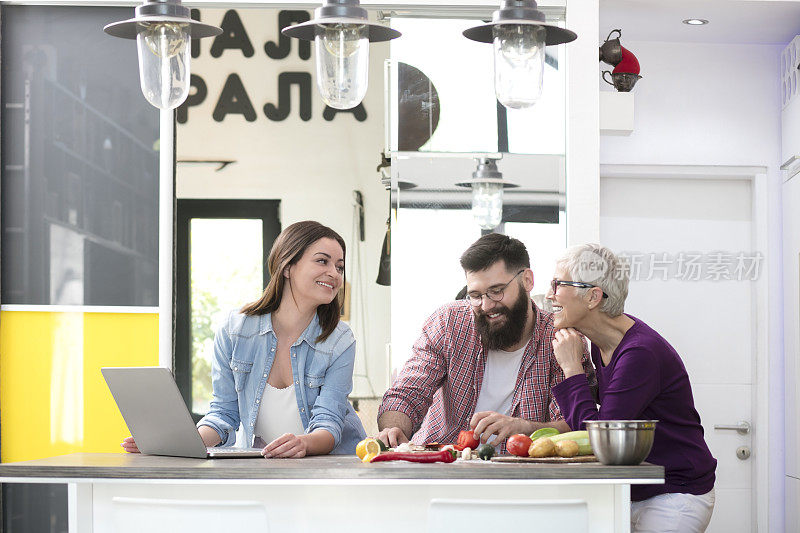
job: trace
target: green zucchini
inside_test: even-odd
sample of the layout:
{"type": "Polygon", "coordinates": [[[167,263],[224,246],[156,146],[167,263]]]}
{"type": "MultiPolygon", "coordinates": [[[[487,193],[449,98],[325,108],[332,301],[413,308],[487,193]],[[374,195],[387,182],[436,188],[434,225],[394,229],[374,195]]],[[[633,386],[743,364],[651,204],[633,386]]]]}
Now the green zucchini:
{"type": "Polygon", "coordinates": [[[482,444],[477,448],[477,452],[478,456],[481,460],[490,460],[493,456],[495,452],[494,446],[487,444],[482,444]]]}
{"type": "Polygon", "coordinates": [[[589,455],[593,453],[591,445],[589,441],[588,432],[584,430],[585,431],[576,431],[559,434],[549,437],[554,443],[564,440],[573,440],[579,445],[579,455],[589,455]]]}
{"type": "Polygon", "coordinates": [[[535,432],[529,436],[533,440],[544,437],[551,437],[559,434],[559,432],[556,428],[546,427],[545,428],[541,428],[535,431],[535,432]]]}

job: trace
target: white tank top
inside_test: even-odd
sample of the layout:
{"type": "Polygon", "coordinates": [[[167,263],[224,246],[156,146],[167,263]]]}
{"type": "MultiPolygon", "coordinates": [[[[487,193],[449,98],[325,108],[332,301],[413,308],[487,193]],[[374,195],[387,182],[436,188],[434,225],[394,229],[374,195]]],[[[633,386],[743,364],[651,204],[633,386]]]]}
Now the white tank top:
{"type": "Polygon", "coordinates": [[[254,433],[256,446],[260,444],[258,438],[264,441],[264,445],[268,444],[285,433],[290,433],[301,436],[305,431],[298,409],[294,385],[279,390],[266,382],[256,420],[254,433]]]}

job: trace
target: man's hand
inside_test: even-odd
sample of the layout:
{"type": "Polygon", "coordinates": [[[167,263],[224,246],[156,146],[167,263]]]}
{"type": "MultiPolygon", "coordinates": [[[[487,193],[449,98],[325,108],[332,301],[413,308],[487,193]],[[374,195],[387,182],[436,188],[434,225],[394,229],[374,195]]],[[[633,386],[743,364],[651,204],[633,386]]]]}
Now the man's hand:
{"type": "Polygon", "coordinates": [[[476,438],[485,443],[494,435],[493,445],[498,445],[512,435],[520,433],[525,434],[529,434],[533,431],[531,422],[520,418],[515,418],[495,412],[487,411],[482,411],[474,414],[470,422],[470,427],[472,428],[476,438]]]}
{"type": "Polygon", "coordinates": [[[305,456],[307,452],[307,445],[304,439],[293,434],[287,433],[276,439],[263,448],[262,455],[267,458],[300,458],[305,456]]]}
{"type": "Polygon", "coordinates": [[[389,447],[395,447],[400,444],[408,442],[412,433],[412,424],[411,420],[406,414],[396,411],[386,411],[379,416],[378,425],[380,432],[376,437],[382,441],[389,447]]]}
{"type": "Polygon", "coordinates": [[[395,447],[403,443],[409,442],[409,439],[400,427],[390,427],[386,428],[379,432],[376,438],[380,439],[385,444],[390,447],[395,447]]]}
{"type": "Polygon", "coordinates": [[[583,338],[579,332],[572,328],[561,329],[556,331],[552,343],[554,354],[558,363],[564,372],[565,378],[584,373],[584,369],[582,363],[583,352],[585,347],[583,338]]]}

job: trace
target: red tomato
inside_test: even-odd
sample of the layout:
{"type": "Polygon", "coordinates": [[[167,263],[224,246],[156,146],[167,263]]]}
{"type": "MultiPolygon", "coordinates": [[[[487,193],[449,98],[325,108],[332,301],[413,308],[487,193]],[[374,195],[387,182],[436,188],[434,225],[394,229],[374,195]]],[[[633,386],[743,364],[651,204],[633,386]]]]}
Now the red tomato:
{"type": "Polygon", "coordinates": [[[528,451],[532,441],[527,435],[521,434],[517,434],[508,438],[506,446],[507,449],[511,454],[522,457],[528,457],[528,451]]]}
{"type": "Polygon", "coordinates": [[[457,442],[456,447],[457,449],[462,450],[467,447],[468,447],[474,450],[481,444],[475,437],[473,431],[469,430],[467,431],[460,431],[457,442]]]}

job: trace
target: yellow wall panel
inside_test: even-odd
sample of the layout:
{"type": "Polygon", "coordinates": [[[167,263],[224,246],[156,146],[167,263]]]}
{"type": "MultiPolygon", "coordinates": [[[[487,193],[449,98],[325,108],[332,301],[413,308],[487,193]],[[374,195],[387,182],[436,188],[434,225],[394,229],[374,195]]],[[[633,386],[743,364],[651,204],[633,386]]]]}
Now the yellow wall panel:
{"type": "Polygon", "coordinates": [[[0,316],[0,410],[1,452],[3,462],[21,461],[77,452],[120,452],[119,442],[129,433],[103,378],[99,368],[106,366],[158,366],[158,314],[13,311],[1,311],[0,316]]]}

